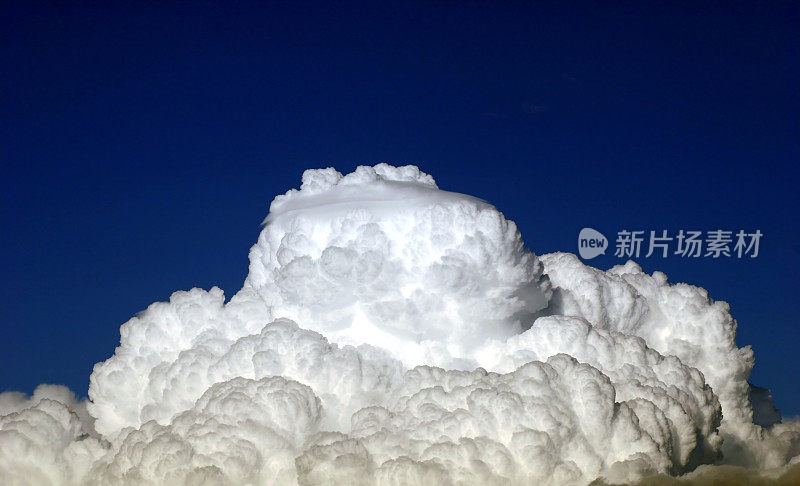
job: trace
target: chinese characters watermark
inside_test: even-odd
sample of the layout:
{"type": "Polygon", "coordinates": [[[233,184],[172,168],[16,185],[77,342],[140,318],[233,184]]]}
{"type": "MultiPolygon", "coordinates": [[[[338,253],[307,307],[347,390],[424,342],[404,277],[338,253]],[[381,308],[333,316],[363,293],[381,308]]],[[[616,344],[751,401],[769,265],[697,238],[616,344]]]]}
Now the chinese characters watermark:
{"type": "MultiPolygon", "coordinates": [[[[675,255],[685,258],[709,257],[714,258],[756,258],[759,253],[759,245],[763,233],[757,229],[753,232],[721,230],[702,231],[681,229],[676,233],[671,234],[666,230],[657,231],[623,230],[617,233],[614,256],[620,258],[648,258],[654,255],[664,258],[675,255]]],[[[584,228],[579,235],[579,252],[582,258],[589,259],[605,253],[607,241],[604,235],[590,228],[584,228]]]]}

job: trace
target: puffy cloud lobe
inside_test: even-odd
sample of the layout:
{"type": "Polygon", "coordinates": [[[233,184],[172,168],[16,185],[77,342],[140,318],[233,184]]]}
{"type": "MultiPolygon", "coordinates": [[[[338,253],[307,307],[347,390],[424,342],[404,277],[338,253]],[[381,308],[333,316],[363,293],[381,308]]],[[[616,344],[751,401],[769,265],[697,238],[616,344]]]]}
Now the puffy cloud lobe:
{"type": "MultiPolygon", "coordinates": [[[[101,412],[109,410],[112,418],[131,417],[122,427],[137,427],[150,419],[165,425],[176,414],[193,406],[198,398],[211,386],[238,377],[244,377],[256,380],[272,376],[281,376],[295,379],[313,387],[325,404],[327,425],[334,428],[349,421],[350,415],[359,408],[380,400],[400,379],[403,365],[388,357],[388,353],[364,344],[358,348],[330,344],[321,334],[299,328],[292,320],[280,319],[266,325],[259,332],[233,340],[214,335],[198,341],[189,349],[176,353],[171,361],[162,361],[152,368],[146,377],[146,386],[134,396],[136,400],[121,401],[112,388],[105,394],[95,394],[91,409],[101,412]],[[116,399],[111,404],[105,401],[108,396],[116,399]]],[[[117,385],[99,379],[117,376],[124,380],[129,369],[113,358],[97,368],[102,374],[94,382],[109,387],[117,385]]],[[[178,295],[170,307],[158,307],[158,312],[165,312],[187,295],[178,295]]],[[[197,323],[205,317],[201,314],[187,320],[197,323]]],[[[154,319],[147,311],[139,320],[154,319]]],[[[98,429],[109,423],[98,420],[98,429]]]]}
{"type": "Polygon", "coordinates": [[[687,365],[698,368],[719,398],[724,415],[723,432],[728,438],[726,447],[746,447],[759,437],[759,430],[753,423],[747,379],[754,364],[753,352],[749,347],[737,348],[735,340],[737,322],[731,317],[727,303],[712,301],[704,289],[684,284],[669,284],[664,273],[645,274],[639,266],[632,262],[615,267],[606,272],[584,265],[572,254],[556,253],[540,257],[556,293],[550,307],[555,314],[583,317],[598,328],[615,330],[644,338],[648,346],[664,354],[675,356],[687,365]]]}
{"type": "Polygon", "coordinates": [[[650,473],[681,470],[683,463],[673,463],[676,455],[669,445],[681,441],[668,418],[651,402],[639,398],[618,402],[612,382],[597,369],[560,353],[544,362],[532,361],[507,374],[490,373],[481,369],[473,371],[450,371],[426,366],[414,368],[407,373],[401,387],[395,391],[394,406],[365,407],[354,415],[351,434],[332,438],[325,433],[298,461],[301,484],[332,483],[355,477],[364,484],[392,484],[400,478],[399,484],[562,484],[600,476],[624,481],[650,473]],[[351,456],[347,470],[336,465],[351,456]]]}
{"type": "Polygon", "coordinates": [[[796,422],[776,423],[767,429],[754,425],[750,396],[758,396],[759,420],[777,421],[767,393],[753,395],[747,379],[754,362],[751,350],[735,346],[736,325],[725,303],[711,301],[703,289],[683,284],[671,285],[659,271],[648,276],[633,262],[604,271],[585,266],[573,255],[558,253],[538,257],[526,249],[515,225],[488,203],[469,196],[439,190],[433,178],[414,167],[378,165],[343,175],[332,169],[305,171],[301,188],[275,198],[257,243],[250,250],[250,271],[242,289],[227,302],[220,288],[174,293],[169,302],[154,304],[122,326],[120,345],[110,359],[94,367],[87,402],[79,402],[63,387],[40,386],[31,398],[15,393],[0,393],[0,484],[586,484],[598,478],[613,483],[633,482],[651,474],[680,475],[699,467],[697,477],[706,477],[707,464],[725,463],[770,469],[765,474],[777,477],[800,459],[800,425],[796,422]]]}
{"type": "Polygon", "coordinates": [[[718,400],[697,369],[686,366],[675,356],[664,356],[648,347],[642,338],[593,327],[585,320],[573,317],[550,316],[537,319],[529,331],[512,338],[506,343],[497,367],[503,369],[533,360],[543,360],[558,354],[566,354],[595,367],[609,377],[616,390],[617,398],[635,403],[634,407],[640,407],[647,417],[641,419],[657,427],[651,433],[660,438],[659,443],[667,444],[674,470],[679,470],[714,460],[721,443],[716,431],[722,417],[718,400]],[[661,431],[665,423],[667,428],[661,431]]]}
{"type": "Polygon", "coordinates": [[[86,412],[85,403],[77,402],[72,392],[63,387],[50,385],[40,385],[30,398],[15,392],[0,393],[0,485],[21,485],[76,484],[84,479],[94,463],[106,451],[106,445],[94,432],[91,419],[86,412]]]}
{"type": "Polygon", "coordinates": [[[317,430],[321,419],[322,403],[309,387],[285,378],[273,376],[255,380],[240,377],[214,385],[200,397],[192,408],[179,414],[166,426],[151,420],[137,429],[126,429],[113,445],[110,453],[96,465],[92,479],[101,484],[208,484],[288,484],[295,480],[294,458],[300,451],[305,438],[317,430]]]}

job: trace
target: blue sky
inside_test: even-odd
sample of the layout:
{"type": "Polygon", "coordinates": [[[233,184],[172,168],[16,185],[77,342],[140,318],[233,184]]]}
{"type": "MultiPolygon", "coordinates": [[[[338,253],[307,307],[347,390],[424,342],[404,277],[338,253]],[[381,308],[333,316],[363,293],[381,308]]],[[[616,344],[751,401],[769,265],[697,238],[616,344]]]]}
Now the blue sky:
{"type": "MultiPolygon", "coordinates": [[[[646,271],[663,270],[671,280],[705,286],[712,298],[729,302],[739,323],[738,345],[753,345],[757,357],[752,382],[771,389],[785,414],[800,414],[800,339],[798,193],[800,150],[800,8],[793,2],[504,3],[470,2],[344,4],[220,2],[85,3],[5,2],[0,9],[1,189],[0,389],[32,390],[39,382],[61,383],[85,394],[92,365],[112,355],[122,323],[154,301],[167,299],[172,291],[217,285],[232,296],[247,273],[247,252],[274,196],[298,185],[303,169],[334,165],[343,173],[362,163],[414,163],[435,176],[440,187],[485,198],[518,223],[528,246],[537,253],[561,250],[576,252],[578,230],[589,225],[613,239],[619,230],[762,230],[759,258],[639,258],[646,271]]],[[[589,262],[603,269],[624,262],[610,252],[589,262]]]]}

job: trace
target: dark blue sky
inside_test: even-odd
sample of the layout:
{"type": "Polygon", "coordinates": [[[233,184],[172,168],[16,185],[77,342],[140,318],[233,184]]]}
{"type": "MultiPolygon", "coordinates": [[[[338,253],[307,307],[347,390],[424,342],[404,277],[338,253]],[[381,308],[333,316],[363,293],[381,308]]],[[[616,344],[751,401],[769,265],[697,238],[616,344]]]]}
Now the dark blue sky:
{"type": "MultiPolygon", "coordinates": [[[[728,301],[739,324],[739,345],[753,345],[757,359],[752,382],[771,388],[781,409],[787,414],[800,414],[800,334],[798,196],[800,149],[800,5],[796,2],[683,2],[569,3],[460,2],[347,4],[219,2],[24,2],[0,6],[1,193],[0,388],[30,391],[40,382],[62,383],[85,395],[92,365],[112,355],[122,323],[154,301],[167,299],[173,290],[219,285],[231,296],[246,277],[248,252],[273,196],[298,186],[303,169],[333,165],[341,171],[376,162],[414,163],[435,176],[440,187],[485,198],[517,222],[532,251],[577,250],[577,233],[583,226],[595,227],[613,239],[618,230],[760,229],[764,234],[758,259],[639,259],[647,271],[663,270],[671,279],[704,286],[713,298],[728,301]]],[[[622,261],[609,254],[590,262],[604,269],[622,261]]]]}

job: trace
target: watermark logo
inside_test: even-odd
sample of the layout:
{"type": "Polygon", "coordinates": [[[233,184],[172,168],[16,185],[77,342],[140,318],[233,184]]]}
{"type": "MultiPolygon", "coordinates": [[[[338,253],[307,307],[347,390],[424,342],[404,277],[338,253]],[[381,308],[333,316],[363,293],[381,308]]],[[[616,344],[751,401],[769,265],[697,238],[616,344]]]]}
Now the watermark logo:
{"type": "Polygon", "coordinates": [[[580,231],[578,239],[579,253],[581,257],[586,260],[591,259],[601,254],[604,254],[608,247],[608,240],[603,234],[596,230],[591,228],[584,228],[580,231]]]}
{"type": "MultiPolygon", "coordinates": [[[[671,234],[666,230],[659,231],[625,230],[617,232],[614,256],[620,258],[648,258],[654,255],[666,258],[671,255],[688,258],[710,257],[716,259],[724,257],[741,259],[746,257],[754,258],[758,256],[760,243],[763,233],[757,229],[751,233],[741,229],[737,232],[719,229],[705,232],[697,230],[681,230],[671,234]]],[[[606,253],[608,242],[604,235],[591,228],[584,228],[579,233],[578,244],[580,257],[587,260],[606,253]]]]}

